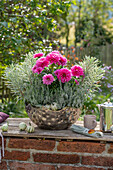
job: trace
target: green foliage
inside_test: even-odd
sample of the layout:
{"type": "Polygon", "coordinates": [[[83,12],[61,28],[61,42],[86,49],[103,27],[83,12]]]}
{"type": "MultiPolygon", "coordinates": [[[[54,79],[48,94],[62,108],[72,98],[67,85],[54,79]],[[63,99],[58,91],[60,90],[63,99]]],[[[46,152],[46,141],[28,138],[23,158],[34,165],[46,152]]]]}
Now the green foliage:
{"type": "Polygon", "coordinates": [[[91,93],[95,91],[97,88],[98,90],[99,84],[98,86],[98,81],[100,81],[104,73],[104,69],[103,71],[101,65],[98,64],[100,63],[99,60],[94,57],[87,56],[86,55],[83,61],[84,62],[79,62],[79,63],[83,68],[85,71],[85,77],[83,85],[84,90],[85,89],[87,88],[87,92],[90,93],[91,91],[91,93]]]}
{"type": "Polygon", "coordinates": [[[4,102],[2,103],[0,103],[0,111],[5,113],[9,115],[10,118],[17,117],[22,117],[20,118],[24,117],[22,118],[28,117],[26,111],[25,113],[25,108],[23,107],[25,107],[22,101],[19,101],[17,104],[16,101],[12,100],[9,102],[4,99],[4,102]]]}
{"type": "Polygon", "coordinates": [[[67,6],[69,5],[68,4],[66,0],[54,1],[48,1],[42,0],[44,1],[34,0],[20,0],[22,1],[17,0],[13,1],[14,0],[7,1],[9,0],[1,0],[0,3],[0,55],[2,59],[2,64],[11,64],[13,60],[15,62],[19,61],[23,61],[25,57],[25,54],[29,52],[34,50],[35,51],[39,48],[43,50],[44,49],[44,45],[50,46],[52,46],[52,44],[48,43],[45,45],[44,42],[43,41],[48,39],[52,41],[52,39],[56,39],[54,35],[54,34],[57,29],[56,14],[57,16],[64,13],[65,4],[67,6]]]}
{"type": "Polygon", "coordinates": [[[58,37],[61,36],[62,37],[66,37],[66,48],[68,48],[69,36],[69,24],[68,20],[69,14],[69,7],[71,6],[71,2],[67,1],[67,3],[65,0],[65,6],[62,13],[57,16],[56,20],[58,21],[59,25],[60,35],[58,32],[58,37]]]}
{"type": "MultiPolygon", "coordinates": [[[[35,106],[48,105],[56,103],[57,104],[57,108],[60,109],[66,106],[76,107],[80,107],[82,106],[84,102],[86,97],[91,95],[99,86],[97,83],[101,78],[102,77],[104,72],[99,65],[99,61],[93,57],[91,57],[85,56],[83,62],[78,63],[84,69],[85,77],[85,78],[80,77],[78,86],[72,78],[69,82],[63,83],[62,83],[56,79],[52,84],[48,86],[42,83],[42,76],[44,75],[45,71],[39,74],[40,75],[34,74],[33,75],[32,68],[35,65],[36,59],[33,58],[33,52],[29,52],[26,56],[25,60],[23,63],[14,65],[13,63],[10,67],[11,68],[7,68],[5,72],[5,76],[8,81],[7,82],[9,87],[15,95],[19,96],[20,99],[23,98],[25,102],[29,102],[33,105],[35,106]]],[[[48,68],[46,71],[47,72],[48,68]]]]}
{"type": "MultiPolygon", "coordinates": [[[[69,9],[69,13],[67,17],[67,22],[69,26],[70,26],[73,22],[72,27],[74,23],[74,33],[75,37],[73,37],[73,44],[75,41],[75,47],[78,46],[83,43],[84,47],[87,45],[89,45],[89,41],[93,46],[96,46],[105,45],[107,41],[107,43],[112,43],[113,38],[112,29],[113,28],[112,23],[113,8],[112,7],[113,2],[110,0],[103,0],[99,1],[89,0],[91,1],[83,0],[71,0],[71,6],[69,9]],[[82,41],[86,40],[85,41],[85,42],[82,41]]],[[[65,38],[67,39],[66,35],[65,38]]]]}

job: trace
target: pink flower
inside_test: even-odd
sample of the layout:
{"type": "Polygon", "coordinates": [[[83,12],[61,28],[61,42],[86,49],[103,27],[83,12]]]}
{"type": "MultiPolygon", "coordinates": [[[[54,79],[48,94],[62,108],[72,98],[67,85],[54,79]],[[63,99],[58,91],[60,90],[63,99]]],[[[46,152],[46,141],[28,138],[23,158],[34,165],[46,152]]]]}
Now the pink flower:
{"type": "Polygon", "coordinates": [[[37,73],[37,66],[35,64],[32,69],[33,73],[37,73]]]}
{"type": "Polygon", "coordinates": [[[52,74],[47,74],[43,76],[43,84],[50,85],[54,80],[54,78],[52,74]]]}
{"type": "Polygon", "coordinates": [[[52,53],[56,53],[59,54],[59,51],[53,50],[55,51],[50,52],[52,53]]]}
{"type": "Polygon", "coordinates": [[[63,68],[59,70],[58,75],[59,76],[57,76],[60,81],[61,79],[62,84],[63,83],[67,82],[71,80],[71,71],[66,68],[63,68]]]}
{"type": "Polygon", "coordinates": [[[79,82],[75,79],[76,84],[79,85],[79,82]]]}
{"type": "Polygon", "coordinates": [[[43,68],[41,67],[37,67],[37,65],[35,65],[35,67],[34,65],[32,69],[33,73],[37,73],[40,74],[43,70],[43,68]]]}
{"type": "Polygon", "coordinates": [[[57,77],[58,76],[59,70],[60,69],[58,69],[54,71],[54,73],[57,77]]]}
{"type": "Polygon", "coordinates": [[[49,65],[49,61],[47,61],[45,57],[41,57],[43,58],[38,59],[36,62],[37,67],[42,67],[43,68],[48,66],[49,65]]]}
{"type": "Polygon", "coordinates": [[[67,59],[61,55],[59,55],[60,59],[59,57],[58,65],[62,65],[62,66],[66,65],[67,61],[67,59]]]}
{"type": "Polygon", "coordinates": [[[34,54],[33,57],[33,58],[37,58],[38,56],[38,58],[43,56],[43,53],[36,53],[38,54],[34,54]]]}
{"type": "Polygon", "coordinates": [[[59,54],[55,52],[53,52],[49,53],[46,57],[46,60],[50,62],[50,64],[55,63],[55,64],[58,63],[59,59],[59,54]]]}
{"type": "Polygon", "coordinates": [[[71,68],[72,76],[76,76],[79,77],[80,75],[84,75],[84,73],[82,67],[81,67],[77,65],[76,65],[72,67],[71,68]]]}
{"type": "Polygon", "coordinates": [[[43,68],[42,67],[38,67],[37,69],[37,73],[40,74],[43,70],[43,68]]]}

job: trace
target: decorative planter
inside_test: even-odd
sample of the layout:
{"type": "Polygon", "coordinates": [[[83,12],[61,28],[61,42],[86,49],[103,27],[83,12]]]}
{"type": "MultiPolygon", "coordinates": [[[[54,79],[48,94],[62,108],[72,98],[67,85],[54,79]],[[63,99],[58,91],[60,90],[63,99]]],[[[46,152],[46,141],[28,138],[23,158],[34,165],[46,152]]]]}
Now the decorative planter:
{"type": "Polygon", "coordinates": [[[35,123],[38,127],[42,129],[59,130],[67,129],[69,127],[74,123],[76,122],[79,117],[81,113],[81,109],[79,108],[74,108],[66,107],[61,110],[56,111],[50,110],[44,107],[42,107],[40,108],[31,106],[31,104],[27,104],[29,105],[26,105],[26,112],[27,112],[29,117],[33,123],[35,123]]]}

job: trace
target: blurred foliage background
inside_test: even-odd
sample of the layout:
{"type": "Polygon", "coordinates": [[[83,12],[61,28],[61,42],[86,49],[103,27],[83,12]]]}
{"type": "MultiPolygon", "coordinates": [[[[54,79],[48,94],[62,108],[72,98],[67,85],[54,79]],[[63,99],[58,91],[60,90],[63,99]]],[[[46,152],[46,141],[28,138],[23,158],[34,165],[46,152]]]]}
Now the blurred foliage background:
{"type": "Polygon", "coordinates": [[[7,113],[12,117],[17,116],[22,116],[22,112],[26,116],[27,116],[24,110],[22,101],[18,104],[14,105],[16,101],[12,98],[9,102],[5,96],[7,92],[5,85],[1,78],[3,74],[4,69],[12,63],[22,62],[29,51],[35,51],[39,49],[46,53],[52,50],[60,50],[62,54],[71,59],[72,63],[76,61],[77,62],[82,59],[85,54],[97,57],[101,60],[103,65],[103,69],[105,69],[105,76],[100,83],[100,87],[91,100],[90,97],[85,104],[83,110],[83,114],[95,114],[100,115],[96,104],[105,102],[109,97],[113,101],[113,60],[113,18],[113,0],[100,0],[102,1],[94,0],[52,0],[45,0],[41,1],[37,0],[1,0],[0,3],[0,111],[3,111],[7,113]],[[106,44],[108,48],[106,48],[106,44]],[[105,58],[103,61],[103,57],[105,58]]]}
{"type": "Polygon", "coordinates": [[[41,1],[37,0],[21,0],[23,1],[15,0],[1,0],[0,3],[0,16],[1,14],[0,21],[0,53],[3,63],[7,65],[14,61],[16,62],[21,61],[24,59],[26,53],[30,51],[34,51],[38,49],[43,49],[45,45],[44,44],[46,40],[51,40],[50,46],[54,45],[53,41],[57,39],[55,37],[55,33],[58,24],[56,20],[56,17],[63,13],[64,13],[65,9],[69,7],[69,2],[63,1],[62,0],[58,1],[50,1],[45,0],[41,1]]]}

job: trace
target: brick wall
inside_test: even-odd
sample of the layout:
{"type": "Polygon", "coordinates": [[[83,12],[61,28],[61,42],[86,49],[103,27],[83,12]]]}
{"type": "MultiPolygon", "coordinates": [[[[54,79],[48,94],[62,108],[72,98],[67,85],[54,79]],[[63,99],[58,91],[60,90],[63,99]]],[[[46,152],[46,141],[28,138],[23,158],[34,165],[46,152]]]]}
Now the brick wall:
{"type": "Polygon", "coordinates": [[[65,140],[57,141],[53,139],[45,139],[31,138],[5,137],[5,156],[2,160],[2,162],[0,165],[0,170],[102,170],[113,169],[113,143],[111,142],[102,143],[94,141],[84,141],[80,140],[66,141],[65,140]]]}

